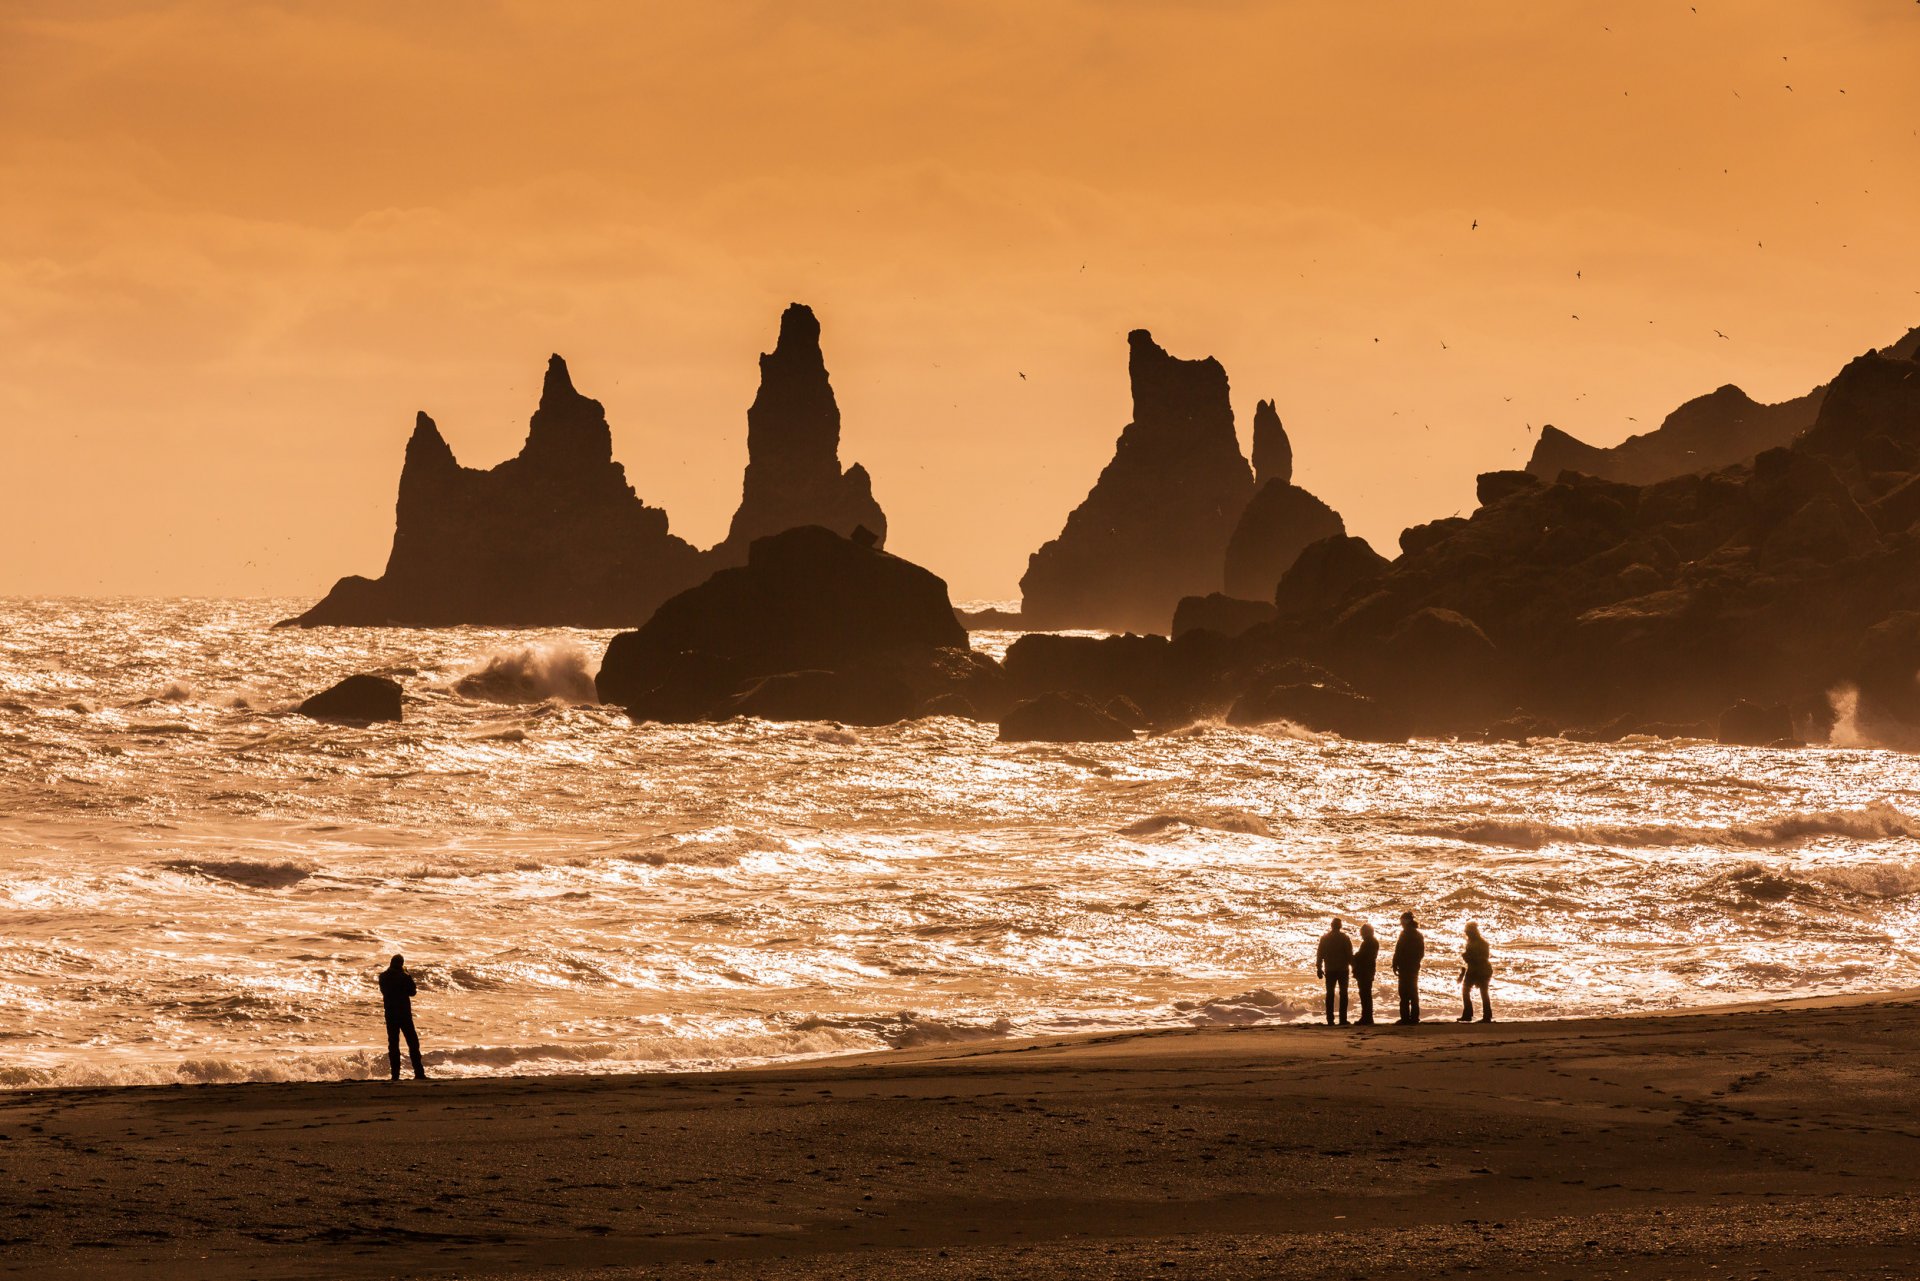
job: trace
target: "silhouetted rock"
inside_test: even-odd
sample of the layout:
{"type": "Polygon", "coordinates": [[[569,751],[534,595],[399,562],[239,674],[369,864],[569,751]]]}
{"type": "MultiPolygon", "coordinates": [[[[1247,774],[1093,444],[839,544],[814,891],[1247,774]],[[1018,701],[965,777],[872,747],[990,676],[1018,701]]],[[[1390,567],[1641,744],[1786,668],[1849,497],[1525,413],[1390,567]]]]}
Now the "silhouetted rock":
{"type": "Polygon", "coordinates": [[[1087,696],[1075,693],[1051,692],[1012,708],[1000,721],[1000,741],[1101,742],[1133,741],[1136,733],[1127,723],[1087,696]]]}
{"type": "Polygon", "coordinates": [[[1404,529],[1399,537],[1399,544],[1403,555],[1413,555],[1425,550],[1464,528],[1468,523],[1466,518],[1456,516],[1443,518],[1404,529]]]}
{"type": "Polygon", "coordinates": [[[1257,401],[1253,424],[1252,461],[1256,491],[1271,484],[1288,485],[1292,483],[1293,457],[1291,444],[1272,400],[1257,401]]]}
{"type": "Polygon", "coordinates": [[[660,601],[700,578],[700,554],[669,532],[667,514],[640,501],[611,455],[610,431],[601,405],[574,390],[565,362],[557,354],[549,362],[540,403],[520,455],[484,472],[460,466],[430,417],[419,414],[401,475],[392,550],[382,578],[344,577],[324,599],[292,622],[301,625],[462,625],[608,627],[642,621],[660,601]]]}
{"type": "MultiPolygon", "coordinates": [[[[1737,386],[1728,385],[1689,401],[1670,413],[1657,430],[1633,436],[1608,449],[1589,445],[1550,425],[1543,428],[1526,470],[1545,481],[1555,480],[1562,471],[1575,471],[1598,478],[1645,485],[1688,473],[1706,472],[1749,461],[1763,451],[1788,445],[1814,424],[1832,384],[1822,385],[1797,398],[1771,405],[1758,404],[1737,386]]],[[[1920,327],[1877,354],[1897,360],[1913,360],[1920,351],[1920,327]]]]}
{"type": "Polygon", "coordinates": [[[1537,488],[1541,483],[1538,477],[1527,471],[1504,470],[1484,473],[1478,476],[1476,483],[1476,494],[1478,503],[1483,506],[1494,504],[1512,494],[1537,488]]]}
{"type": "Polygon", "coordinates": [[[1743,700],[1724,710],[1719,719],[1717,737],[1721,743],[1751,746],[1798,745],[1799,740],[1796,735],[1791,714],[1784,705],[1774,704],[1762,705],[1743,700]]]}
{"type": "Polygon", "coordinates": [[[775,350],[760,356],[761,382],[748,414],[748,455],[741,502],[732,519],[727,537],[709,553],[716,565],[740,564],[753,540],[800,526],[821,526],[875,546],[884,546],[887,519],[872,495],[869,474],[857,463],[842,471],[839,459],[840,415],[820,347],[820,326],[811,309],[795,302],[782,315],[775,350]]]}
{"type": "Polygon", "coordinates": [[[1247,600],[1216,593],[1208,595],[1183,598],[1175,608],[1171,634],[1176,638],[1197,630],[1211,630],[1226,636],[1235,636],[1272,621],[1277,614],[1270,600],[1247,600]]]}
{"type": "Polygon", "coordinates": [[[402,686],[389,678],[359,673],[348,677],[330,688],[303,701],[296,711],[315,719],[360,724],[403,720],[402,686]]]}
{"type": "Polygon", "coordinates": [[[1181,360],[1168,355],[1144,329],[1129,334],[1134,420],[1122,431],[1114,456],[1085,500],[1071,513],[1061,534],[1034,553],[1021,583],[1025,625],[1038,628],[1096,627],[1150,631],[1164,627],[1181,597],[1219,590],[1227,542],[1253,490],[1252,475],[1237,443],[1225,372],[1215,359],[1181,360]]]}
{"type": "Polygon", "coordinates": [[[819,527],[800,527],[752,542],[745,565],[720,570],[705,582],[664,602],[642,627],[611,639],[596,682],[601,701],[625,707],[636,719],[682,721],[737,714],[770,716],[803,709],[814,717],[866,722],[886,711],[910,716],[918,702],[939,693],[956,670],[964,682],[979,677],[942,580],[922,568],[819,527]],[[918,672],[927,687],[915,690],[912,674],[918,672]],[[967,655],[957,666],[946,650],[967,655]]]}
{"type": "Polygon", "coordinates": [[[1354,594],[1383,575],[1391,563],[1376,553],[1362,537],[1341,535],[1325,538],[1304,548],[1277,585],[1274,602],[1281,616],[1323,613],[1344,603],[1354,594]]]}
{"type": "Polygon", "coordinates": [[[1224,578],[1227,595],[1270,599],[1278,583],[1309,544],[1346,533],[1342,518],[1316,496],[1297,486],[1274,481],[1258,491],[1246,507],[1231,536],[1226,553],[1224,578]]]}
{"type": "Polygon", "coordinates": [[[1018,611],[1005,611],[994,607],[973,611],[955,609],[956,617],[967,630],[1019,630],[1025,627],[1025,617],[1018,611]]]}
{"type": "Polygon", "coordinates": [[[1391,740],[1405,736],[1396,732],[1386,711],[1377,702],[1325,669],[1295,661],[1261,673],[1232,705],[1225,717],[1230,725],[1253,726],[1281,723],[1361,741],[1391,740]]]}

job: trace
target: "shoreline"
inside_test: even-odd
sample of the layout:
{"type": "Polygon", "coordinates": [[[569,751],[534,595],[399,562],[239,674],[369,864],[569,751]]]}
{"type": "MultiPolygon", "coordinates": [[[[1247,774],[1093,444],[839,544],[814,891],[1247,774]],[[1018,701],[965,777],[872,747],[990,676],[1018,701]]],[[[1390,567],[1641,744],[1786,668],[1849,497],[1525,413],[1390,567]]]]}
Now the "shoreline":
{"type": "MultiPolygon", "coordinates": [[[[850,1063],[878,1065],[927,1057],[942,1060],[963,1060],[972,1054],[1037,1047],[1063,1048],[1118,1038],[1145,1039],[1196,1034],[1293,1030],[1326,1032],[1327,1025],[1310,1017],[1290,1021],[1197,1025],[1185,1024],[1100,1028],[1069,1032],[966,1038],[915,1046],[848,1049],[710,1067],[598,1072],[588,1070],[435,1077],[436,1084],[587,1079],[638,1083],[665,1077],[697,1078],[724,1074],[790,1070],[850,1063]]],[[[1720,1002],[1705,1005],[1497,1020],[1500,1027],[1559,1026],[1580,1023],[1606,1024],[1615,1020],[1725,1014],[1772,1009],[1835,1008],[1878,1003],[1920,1001],[1920,987],[1720,1002]]],[[[315,1086],[386,1081],[382,1075],[360,1077],[322,1077],[276,1080],[94,1082],[75,1084],[0,1085],[0,1104],[11,1096],[80,1091],[169,1091],[179,1089],[315,1086]]],[[[1407,1034],[1392,1018],[1383,1018],[1370,1029],[1351,1026],[1343,1030],[1366,1036],[1407,1034]]],[[[1457,1019],[1449,1015],[1424,1018],[1421,1027],[1454,1026],[1457,1019]]],[[[364,1052],[374,1056],[379,1049],[370,1042],[364,1052]]],[[[430,1061],[435,1047],[426,1044],[426,1056],[430,1061]]],[[[1431,1001],[1432,993],[1423,991],[1423,1000],[1431,1001]]],[[[404,1079],[410,1080],[410,1069],[403,1068],[404,1079]]]]}
{"type": "Polygon", "coordinates": [[[1218,1277],[1400,1275],[1473,1267],[1476,1276],[1668,1276],[1793,1275],[1800,1264],[1872,1272],[1920,1249],[1920,1217],[1907,1167],[1920,1122],[1911,1064],[1920,1053],[1920,993],[1900,991],[1580,1019],[1337,1029],[1297,1024],[1085,1034],[865,1053],[712,1073],[37,1089],[0,1093],[0,1275],[275,1277],[833,1277],[1128,1276],[1162,1269],[1218,1277]]]}

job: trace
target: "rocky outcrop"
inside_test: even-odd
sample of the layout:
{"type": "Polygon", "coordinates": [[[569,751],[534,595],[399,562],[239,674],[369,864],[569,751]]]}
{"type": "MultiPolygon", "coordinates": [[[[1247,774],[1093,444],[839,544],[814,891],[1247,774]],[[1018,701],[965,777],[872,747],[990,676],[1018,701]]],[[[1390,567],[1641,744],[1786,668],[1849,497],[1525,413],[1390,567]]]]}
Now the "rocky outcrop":
{"type": "MultiPolygon", "coordinates": [[[[1612,447],[1594,447],[1552,426],[1544,426],[1526,470],[1549,482],[1568,470],[1600,478],[1644,485],[1689,473],[1714,471],[1733,464],[1748,462],[1767,449],[1786,446],[1815,423],[1831,384],[1824,384],[1796,398],[1774,404],[1760,404],[1738,387],[1730,384],[1680,405],[1653,431],[1635,435],[1612,447]]],[[[1920,327],[1878,353],[1893,360],[1912,360],[1920,350],[1920,327]]]]}
{"type": "Polygon", "coordinates": [[[1101,742],[1133,741],[1136,733],[1128,721],[1089,697],[1077,693],[1051,692],[1011,709],[1000,722],[1000,741],[1101,742]]]}
{"type": "Polygon", "coordinates": [[[1217,593],[1205,597],[1184,597],[1176,606],[1172,626],[1172,634],[1176,639],[1190,632],[1209,629],[1229,638],[1270,622],[1276,617],[1276,610],[1269,600],[1248,600],[1217,593]]]}
{"type": "Polygon", "coordinates": [[[1253,450],[1256,489],[1231,534],[1226,551],[1223,574],[1226,595],[1261,600],[1270,599],[1279,580],[1308,544],[1347,532],[1341,516],[1314,495],[1291,483],[1293,454],[1289,440],[1271,401],[1260,401],[1255,412],[1253,450]]]}
{"type": "Polygon", "coordinates": [[[1215,359],[1179,360],[1158,346],[1146,330],[1129,334],[1133,420],[1122,432],[1114,455],[1085,500],[1069,515],[1061,534],[1033,554],[1021,582],[1024,625],[1034,628],[1084,627],[1144,631],[1163,629],[1181,597],[1219,590],[1228,540],[1253,491],[1253,478],[1236,438],[1226,373],[1215,359]]]}
{"type": "Polygon", "coordinates": [[[857,463],[842,471],[839,459],[840,415],[821,350],[819,323],[811,309],[795,302],[784,311],[774,351],[760,355],[761,382],[748,414],[748,456],[741,499],[725,539],[710,552],[715,567],[742,563],[753,540],[800,526],[821,526],[847,537],[864,527],[878,546],[884,546],[887,519],[872,495],[869,474],[857,463]]]}
{"type": "Polygon", "coordinates": [[[367,724],[377,722],[396,722],[403,719],[403,691],[400,683],[388,678],[365,674],[351,676],[302,702],[297,709],[298,713],[315,719],[352,724],[367,724]]]}
{"type": "Polygon", "coordinates": [[[997,711],[1002,678],[992,661],[971,653],[943,581],[923,568],[823,528],[806,525],[752,542],[744,565],[720,570],[704,582],[664,602],[643,626],[611,639],[596,680],[600,700],[626,708],[634,718],[676,722],[744,715],[873,723],[913,714],[921,704],[950,693],[997,711]]]}
{"type": "Polygon", "coordinates": [[[540,402],[520,454],[485,472],[461,466],[431,418],[421,412],[408,444],[399,487],[394,540],[381,578],[345,577],[315,606],[291,622],[304,626],[443,626],[458,625],[610,627],[642,621],[660,601],[699,579],[701,558],[694,548],[670,533],[666,512],[643,504],[612,457],[610,430],[601,403],[576,392],[564,361],[556,354],[549,361],[540,402]]]}

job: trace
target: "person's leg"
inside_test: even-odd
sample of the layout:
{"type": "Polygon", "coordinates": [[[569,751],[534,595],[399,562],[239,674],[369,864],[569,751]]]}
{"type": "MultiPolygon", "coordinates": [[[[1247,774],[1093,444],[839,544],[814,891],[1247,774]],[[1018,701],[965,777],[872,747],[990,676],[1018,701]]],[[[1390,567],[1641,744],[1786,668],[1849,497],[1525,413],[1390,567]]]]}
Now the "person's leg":
{"type": "Polygon", "coordinates": [[[1478,985],[1481,997],[1482,1014],[1481,1021],[1492,1021],[1490,994],[1490,980],[1482,979],[1478,985]]]}
{"type": "Polygon", "coordinates": [[[1463,1002],[1463,1013],[1459,1021],[1471,1021],[1473,1017],[1472,995],[1473,983],[1472,978],[1462,974],[1460,986],[1460,990],[1463,1002]]]}
{"type": "Polygon", "coordinates": [[[1333,973],[1329,971],[1325,976],[1325,1015],[1326,1023],[1331,1026],[1334,1022],[1335,988],[1336,979],[1333,973]]]}
{"type": "Polygon", "coordinates": [[[1349,986],[1349,974],[1343,971],[1338,978],[1339,998],[1338,1002],[1339,1012],[1339,1023],[1344,1026],[1348,1024],[1349,986]]]}
{"type": "Polygon", "coordinates": [[[1406,972],[1405,980],[1410,1008],[1411,1022],[1416,1024],[1420,1022],[1421,1016],[1418,981],[1419,970],[1416,966],[1406,972]]]}
{"type": "Polygon", "coordinates": [[[386,1022],[388,1053],[392,1080],[399,1080],[400,1070],[399,1037],[400,1026],[396,1021],[390,1019],[386,1022]]]}
{"type": "Polygon", "coordinates": [[[1373,1013],[1373,976],[1369,974],[1359,978],[1360,1023],[1370,1025],[1374,1022],[1373,1013]]]}
{"type": "MultiPolygon", "coordinates": [[[[409,1018],[403,1028],[409,1051],[412,1069],[416,1079],[424,1078],[425,1074],[421,1054],[418,1033],[413,1021],[409,1018]]],[[[398,1075],[397,1056],[394,1071],[398,1075]]]]}

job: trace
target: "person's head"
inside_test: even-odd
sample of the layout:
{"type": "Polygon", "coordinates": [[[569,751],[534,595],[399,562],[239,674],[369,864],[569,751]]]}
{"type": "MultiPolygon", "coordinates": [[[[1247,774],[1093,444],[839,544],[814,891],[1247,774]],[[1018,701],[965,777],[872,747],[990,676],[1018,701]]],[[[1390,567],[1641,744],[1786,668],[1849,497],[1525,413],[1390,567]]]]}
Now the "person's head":
{"type": "Polygon", "coordinates": [[[1370,923],[1363,923],[1360,927],[1360,933],[1363,938],[1370,939],[1374,938],[1374,930],[1370,923]]]}
{"type": "Polygon", "coordinates": [[[1344,926],[1341,918],[1335,917],[1331,921],[1330,932],[1340,932],[1344,926]]]}
{"type": "Polygon", "coordinates": [[[1417,923],[1414,914],[1410,911],[1404,911],[1401,915],[1400,922],[1403,928],[1411,929],[1416,927],[1417,923]]]}
{"type": "Polygon", "coordinates": [[[1481,937],[1480,931],[1477,923],[1469,922],[1465,928],[1466,935],[1470,938],[1477,939],[1481,937]]]}
{"type": "Polygon", "coordinates": [[[401,971],[404,967],[404,957],[400,954],[396,954],[391,957],[389,969],[395,971],[401,971]]]}

